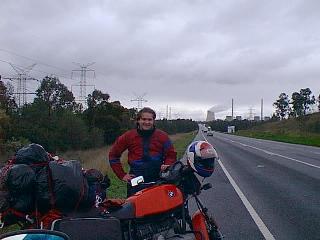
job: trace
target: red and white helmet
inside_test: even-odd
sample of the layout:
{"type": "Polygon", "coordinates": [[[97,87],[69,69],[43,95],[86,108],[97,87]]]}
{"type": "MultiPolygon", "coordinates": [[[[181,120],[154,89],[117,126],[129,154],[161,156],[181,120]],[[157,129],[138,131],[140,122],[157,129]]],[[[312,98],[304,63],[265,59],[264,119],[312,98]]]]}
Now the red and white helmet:
{"type": "Polygon", "coordinates": [[[211,144],[205,141],[196,141],[191,143],[188,147],[187,152],[187,161],[189,166],[199,175],[203,177],[210,177],[212,174],[214,170],[214,166],[215,162],[218,158],[217,152],[211,144]]]}

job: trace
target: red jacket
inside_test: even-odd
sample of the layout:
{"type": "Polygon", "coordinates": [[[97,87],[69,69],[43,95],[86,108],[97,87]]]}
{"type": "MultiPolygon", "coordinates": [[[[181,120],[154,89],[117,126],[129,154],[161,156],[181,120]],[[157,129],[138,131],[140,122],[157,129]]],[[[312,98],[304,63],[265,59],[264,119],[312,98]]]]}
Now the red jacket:
{"type": "Polygon", "coordinates": [[[151,167],[156,165],[160,167],[161,164],[165,164],[169,165],[173,164],[176,160],[176,153],[173,146],[171,141],[166,133],[160,130],[156,129],[151,136],[149,142],[149,148],[148,152],[150,157],[148,161],[143,159],[144,151],[144,144],[143,137],[138,133],[137,129],[133,129],[126,132],[118,138],[111,148],[109,155],[109,159],[110,165],[113,170],[120,180],[122,179],[126,173],[124,171],[120,161],[120,158],[123,152],[128,149],[128,162],[130,166],[130,173],[145,175],[142,173],[148,172],[151,167]]]}

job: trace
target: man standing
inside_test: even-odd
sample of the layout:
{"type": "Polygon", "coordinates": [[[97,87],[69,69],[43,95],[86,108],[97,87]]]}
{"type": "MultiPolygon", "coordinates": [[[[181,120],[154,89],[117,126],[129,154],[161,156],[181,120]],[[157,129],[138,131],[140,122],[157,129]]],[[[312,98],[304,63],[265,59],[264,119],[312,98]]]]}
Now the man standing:
{"type": "MultiPolygon", "coordinates": [[[[133,129],[126,132],[117,139],[111,148],[109,155],[109,159],[110,165],[118,178],[128,183],[130,183],[130,180],[136,176],[143,176],[145,182],[150,182],[158,180],[160,171],[172,164],[176,161],[176,153],[167,133],[155,128],[155,121],[156,115],[155,111],[150,108],[145,107],[138,112],[137,117],[137,125],[136,129],[133,129]],[[120,161],[120,157],[125,150],[128,150],[128,161],[130,168],[129,173],[125,173],[120,161]]],[[[141,189],[141,187],[132,187],[128,184],[127,192],[129,197],[141,189]]]]}

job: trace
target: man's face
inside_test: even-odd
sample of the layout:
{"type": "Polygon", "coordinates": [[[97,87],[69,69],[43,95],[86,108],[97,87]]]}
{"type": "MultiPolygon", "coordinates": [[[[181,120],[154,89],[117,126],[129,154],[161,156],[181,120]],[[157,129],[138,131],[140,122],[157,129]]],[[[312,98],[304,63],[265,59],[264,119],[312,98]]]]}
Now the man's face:
{"type": "Polygon", "coordinates": [[[153,114],[149,113],[142,113],[141,117],[138,121],[139,126],[141,130],[149,130],[153,128],[154,124],[153,114]]]}

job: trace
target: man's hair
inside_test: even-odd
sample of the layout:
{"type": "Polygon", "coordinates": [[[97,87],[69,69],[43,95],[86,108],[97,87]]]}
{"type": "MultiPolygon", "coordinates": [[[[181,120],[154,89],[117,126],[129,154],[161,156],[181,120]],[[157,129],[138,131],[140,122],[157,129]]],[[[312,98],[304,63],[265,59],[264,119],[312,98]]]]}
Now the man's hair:
{"type": "Polygon", "coordinates": [[[145,107],[141,109],[137,114],[137,120],[139,120],[142,116],[143,113],[151,113],[153,115],[153,119],[156,119],[156,114],[154,110],[148,107],[145,107]]]}

